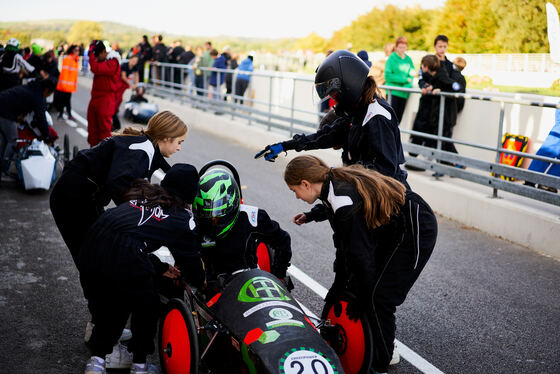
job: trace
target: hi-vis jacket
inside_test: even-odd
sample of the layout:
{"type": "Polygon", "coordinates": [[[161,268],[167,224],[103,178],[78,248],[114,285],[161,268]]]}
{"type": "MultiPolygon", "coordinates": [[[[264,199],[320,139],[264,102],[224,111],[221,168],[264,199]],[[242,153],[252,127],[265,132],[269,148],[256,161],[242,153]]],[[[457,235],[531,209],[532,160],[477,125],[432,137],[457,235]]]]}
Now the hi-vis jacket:
{"type": "Polygon", "coordinates": [[[78,75],[79,67],[78,58],[76,58],[72,55],[67,55],[63,60],[62,68],[56,89],[63,92],[76,92],[77,86],[78,75]]]}

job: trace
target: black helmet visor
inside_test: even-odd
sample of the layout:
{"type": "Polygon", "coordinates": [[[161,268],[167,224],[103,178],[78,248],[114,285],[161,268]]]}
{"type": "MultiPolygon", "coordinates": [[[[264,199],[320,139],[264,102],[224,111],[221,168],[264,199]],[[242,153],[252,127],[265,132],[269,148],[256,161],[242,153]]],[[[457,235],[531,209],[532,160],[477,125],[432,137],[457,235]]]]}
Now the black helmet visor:
{"type": "Polygon", "coordinates": [[[319,95],[320,99],[323,99],[328,96],[331,92],[335,91],[340,94],[341,86],[341,80],[338,78],[333,78],[325,82],[317,83],[315,86],[318,95],[319,95]]]}

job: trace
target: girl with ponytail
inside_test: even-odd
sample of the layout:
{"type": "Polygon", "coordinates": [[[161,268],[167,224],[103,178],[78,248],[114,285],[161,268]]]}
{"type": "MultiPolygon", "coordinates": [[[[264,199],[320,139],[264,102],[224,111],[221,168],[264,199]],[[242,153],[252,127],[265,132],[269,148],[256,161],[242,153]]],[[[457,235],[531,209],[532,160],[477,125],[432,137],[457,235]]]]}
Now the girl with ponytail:
{"type": "Polygon", "coordinates": [[[322,221],[328,219],[334,232],[333,238],[336,250],[335,271],[335,280],[325,299],[327,303],[333,304],[350,295],[346,312],[351,319],[367,318],[372,329],[374,347],[365,347],[373,352],[372,368],[379,373],[386,373],[393,353],[396,327],[395,322],[396,307],[401,305],[430,257],[436,242],[437,234],[437,220],[429,205],[419,196],[395,179],[358,165],[332,168],[313,155],[297,156],[287,164],[284,174],[285,182],[298,198],[310,204],[320,199],[321,203],[308,212],[296,215],[292,221],[298,225],[314,221],[322,221]]]}
{"type": "Polygon", "coordinates": [[[76,264],[80,247],[88,230],[112,199],[117,205],[124,201],[122,196],[131,186],[133,181],[138,178],[149,180],[156,169],[162,169],[165,173],[171,167],[164,159],[179,151],[188,131],[187,125],[174,114],[168,111],[162,111],[152,117],[145,130],[128,127],[103,141],[94,147],[80,151],[77,156],[66,165],[62,174],[53,189],[50,198],[50,208],[56,223],[76,264]]]}

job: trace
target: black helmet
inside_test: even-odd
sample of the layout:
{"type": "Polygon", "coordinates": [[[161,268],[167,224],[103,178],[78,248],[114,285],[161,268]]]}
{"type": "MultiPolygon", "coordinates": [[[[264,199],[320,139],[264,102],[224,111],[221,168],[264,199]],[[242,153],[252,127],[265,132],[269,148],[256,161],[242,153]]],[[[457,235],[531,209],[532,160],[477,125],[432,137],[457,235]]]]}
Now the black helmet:
{"type": "Polygon", "coordinates": [[[361,96],[366,79],[369,73],[369,68],[361,59],[351,52],[344,50],[339,50],[329,55],[319,66],[316,71],[315,81],[315,85],[318,95],[322,99],[329,95],[334,94],[338,95],[337,102],[338,100],[337,109],[347,112],[351,112],[361,96]]]}
{"type": "Polygon", "coordinates": [[[197,228],[205,235],[213,238],[220,237],[225,237],[230,231],[236,221],[240,211],[240,193],[239,188],[234,178],[230,173],[223,169],[216,168],[208,171],[200,178],[198,193],[194,200],[193,207],[193,212],[197,228]]]}

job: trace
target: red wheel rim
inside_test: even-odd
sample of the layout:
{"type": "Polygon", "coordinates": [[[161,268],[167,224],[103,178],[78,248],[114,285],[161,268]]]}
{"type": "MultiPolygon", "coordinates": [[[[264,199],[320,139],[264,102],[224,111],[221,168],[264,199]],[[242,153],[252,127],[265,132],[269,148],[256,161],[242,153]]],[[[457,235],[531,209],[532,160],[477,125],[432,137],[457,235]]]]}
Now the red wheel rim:
{"type": "Polygon", "coordinates": [[[270,258],[268,248],[265,243],[260,243],[257,248],[257,253],[258,265],[260,269],[265,271],[270,272],[271,268],[270,267],[270,258]]]}
{"type": "Polygon", "coordinates": [[[342,312],[339,317],[336,317],[333,306],[330,308],[327,317],[333,325],[339,325],[344,331],[346,343],[346,350],[343,352],[338,354],[339,359],[344,369],[344,372],[348,374],[354,374],[359,372],[362,367],[365,357],[365,342],[366,338],[364,334],[363,326],[360,320],[356,322],[349,319],[346,313],[347,301],[341,301],[342,307],[342,312]]]}
{"type": "Polygon", "coordinates": [[[186,374],[190,373],[191,361],[191,349],[189,335],[185,321],[180,311],[176,309],[173,309],[166,315],[162,330],[161,349],[163,353],[163,358],[165,369],[167,374],[186,374]]]}

